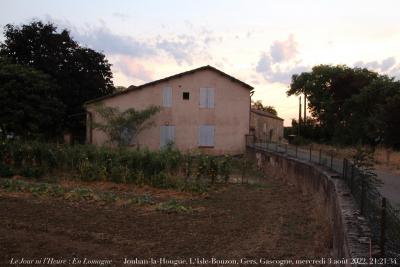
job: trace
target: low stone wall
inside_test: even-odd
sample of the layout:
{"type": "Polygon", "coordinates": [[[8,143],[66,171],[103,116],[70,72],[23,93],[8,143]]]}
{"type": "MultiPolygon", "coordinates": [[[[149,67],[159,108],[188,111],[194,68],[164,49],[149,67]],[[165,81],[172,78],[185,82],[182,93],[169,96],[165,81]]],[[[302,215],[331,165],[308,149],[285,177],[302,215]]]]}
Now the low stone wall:
{"type": "MultiPolygon", "coordinates": [[[[328,218],[331,228],[332,235],[331,253],[333,258],[338,259],[347,258],[350,264],[351,259],[362,258],[369,258],[371,249],[370,246],[370,238],[371,234],[366,221],[361,215],[352,196],[347,186],[337,173],[327,170],[321,166],[305,161],[278,153],[250,148],[247,151],[254,156],[258,166],[264,170],[266,174],[278,176],[286,180],[286,182],[294,185],[300,188],[303,194],[312,194],[315,198],[316,208],[323,211],[324,219],[328,218]]],[[[372,248],[372,252],[377,251],[372,248]]]]}

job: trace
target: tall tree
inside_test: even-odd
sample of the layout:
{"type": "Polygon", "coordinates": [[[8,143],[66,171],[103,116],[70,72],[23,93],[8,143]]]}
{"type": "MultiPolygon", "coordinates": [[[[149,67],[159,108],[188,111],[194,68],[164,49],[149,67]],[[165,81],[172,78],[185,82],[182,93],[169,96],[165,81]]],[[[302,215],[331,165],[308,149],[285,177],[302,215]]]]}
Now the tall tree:
{"type": "Polygon", "coordinates": [[[109,63],[103,54],[88,48],[82,47],[75,41],[71,38],[70,33],[66,29],[58,31],[56,26],[51,23],[45,24],[39,21],[35,21],[27,25],[17,26],[8,24],[4,28],[5,41],[0,45],[0,54],[11,59],[13,63],[33,67],[51,76],[58,84],[57,90],[55,95],[66,107],[65,117],[63,119],[63,127],[67,128],[74,131],[84,130],[84,120],[85,116],[75,116],[83,112],[83,103],[91,99],[112,93],[115,90],[112,82],[112,74],[109,63]]]}
{"type": "Polygon", "coordinates": [[[305,93],[308,98],[308,107],[313,118],[317,120],[321,127],[322,135],[326,140],[347,143],[355,142],[349,134],[350,124],[350,120],[353,114],[353,109],[352,105],[347,104],[351,99],[351,97],[360,93],[361,89],[367,86],[377,79],[379,75],[366,69],[355,68],[351,68],[341,65],[334,66],[328,65],[320,65],[313,67],[312,72],[305,72],[298,75],[293,75],[291,85],[286,95],[297,95],[305,93]]]}
{"type": "Polygon", "coordinates": [[[264,106],[261,101],[262,100],[258,100],[252,103],[252,107],[259,110],[268,112],[272,114],[277,115],[277,109],[276,111],[275,107],[271,106],[264,106]]]}
{"type": "Polygon", "coordinates": [[[63,119],[65,112],[63,103],[55,96],[58,89],[56,82],[48,75],[42,72],[26,66],[10,63],[5,60],[0,58],[0,107],[0,130],[2,135],[6,135],[17,136],[25,138],[50,138],[59,134],[61,130],[59,122],[63,119]]]}

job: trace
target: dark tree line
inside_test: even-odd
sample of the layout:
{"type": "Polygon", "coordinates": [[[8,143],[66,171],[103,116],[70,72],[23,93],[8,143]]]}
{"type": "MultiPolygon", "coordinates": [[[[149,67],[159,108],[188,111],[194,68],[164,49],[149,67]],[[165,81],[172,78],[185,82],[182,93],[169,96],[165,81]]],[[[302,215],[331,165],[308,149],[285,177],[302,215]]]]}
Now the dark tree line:
{"type": "MultiPolygon", "coordinates": [[[[292,95],[306,94],[308,101],[308,107],[312,117],[301,123],[300,132],[302,137],[316,141],[343,145],[362,144],[376,145],[381,144],[392,147],[400,148],[400,82],[394,79],[363,68],[352,68],[342,65],[335,66],[327,65],[318,65],[313,68],[311,72],[305,72],[298,75],[293,75],[291,84],[287,94],[292,95]]],[[[294,121],[293,126],[297,127],[298,122],[294,121]]]]}
{"type": "Polygon", "coordinates": [[[0,111],[0,127],[2,134],[10,134],[26,138],[38,137],[47,138],[54,138],[67,131],[77,134],[84,132],[85,120],[83,105],[85,101],[114,92],[115,90],[112,80],[111,64],[106,60],[105,55],[89,48],[83,47],[71,38],[69,31],[65,29],[60,31],[51,23],[45,24],[39,21],[35,21],[27,25],[17,26],[8,24],[4,28],[4,42],[0,44],[0,103],[2,107],[0,111]]]}

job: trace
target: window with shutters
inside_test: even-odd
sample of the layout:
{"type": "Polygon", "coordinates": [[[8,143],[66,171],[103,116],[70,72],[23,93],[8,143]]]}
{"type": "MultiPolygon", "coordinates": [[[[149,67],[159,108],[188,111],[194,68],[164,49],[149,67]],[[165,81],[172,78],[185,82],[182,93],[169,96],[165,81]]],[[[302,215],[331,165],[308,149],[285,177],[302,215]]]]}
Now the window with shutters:
{"type": "Polygon", "coordinates": [[[175,126],[169,125],[162,125],[160,128],[160,148],[162,148],[168,145],[169,144],[173,144],[175,141],[175,126]]]}
{"type": "Polygon", "coordinates": [[[214,108],[214,88],[200,88],[200,108],[214,108]]]}
{"type": "Polygon", "coordinates": [[[199,138],[198,142],[200,147],[214,147],[214,138],[215,126],[213,125],[201,125],[199,128],[199,138]]]}
{"type": "Polygon", "coordinates": [[[172,107],[172,88],[170,87],[164,87],[163,90],[163,107],[172,107]]]}

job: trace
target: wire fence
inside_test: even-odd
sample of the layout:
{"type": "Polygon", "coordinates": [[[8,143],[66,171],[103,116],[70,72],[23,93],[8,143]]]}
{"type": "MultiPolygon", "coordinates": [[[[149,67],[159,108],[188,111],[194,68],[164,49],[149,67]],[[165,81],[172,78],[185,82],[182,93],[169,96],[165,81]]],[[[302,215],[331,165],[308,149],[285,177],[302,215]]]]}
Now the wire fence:
{"type": "Polygon", "coordinates": [[[336,172],[347,184],[360,210],[361,215],[365,217],[369,223],[372,235],[372,241],[379,245],[380,251],[378,256],[382,257],[400,258],[400,214],[385,197],[383,197],[376,187],[367,181],[367,177],[348,159],[335,156],[333,153],[321,150],[314,150],[310,147],[306,148],[293,145],[277,143],[255,143],[251,136],[247,136],[247,145],[257,149],[269,151],[311,162],[324,166],[330,170],[336,172]]]}

